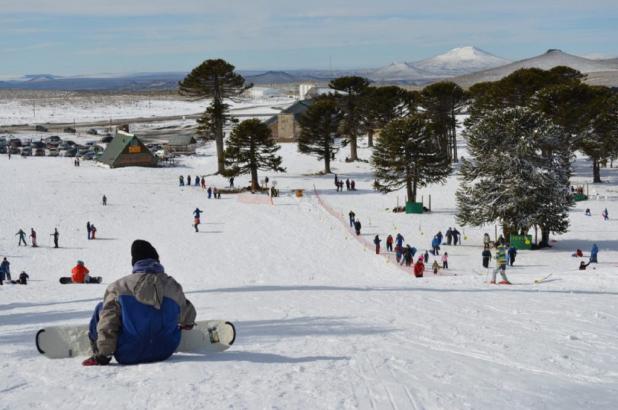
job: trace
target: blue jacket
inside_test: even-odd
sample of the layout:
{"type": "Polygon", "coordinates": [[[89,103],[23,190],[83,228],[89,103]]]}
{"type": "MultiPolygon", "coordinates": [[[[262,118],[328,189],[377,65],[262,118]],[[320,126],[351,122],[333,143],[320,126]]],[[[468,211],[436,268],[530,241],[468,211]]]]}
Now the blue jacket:
{"type": "Polygon", "coordinates": [[[404,238],[401,234],[397,234],[395,241],[398,246],[402,246],[404,239],[404,238]]]}
{"type": "Polygon", "coordinates": [[[440,239],[436,236],[437,237],[434,237],[431,243],[433,249],[439,247],[440,243],[441,243],[440,239]]]}
{"type": "Polygon", "coordinates": [[[0,273],[6,274],[7,273],[11,274],[10,273],[10,264],[7,259],[7,261],[2,261],[2,263],[0,265],[0,273]]]}

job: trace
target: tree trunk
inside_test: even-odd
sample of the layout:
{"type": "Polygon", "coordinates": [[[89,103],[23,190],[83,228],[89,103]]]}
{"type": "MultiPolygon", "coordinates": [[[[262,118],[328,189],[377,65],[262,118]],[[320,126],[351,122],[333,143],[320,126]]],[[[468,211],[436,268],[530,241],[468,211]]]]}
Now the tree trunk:
{"type": "Polygon", "coordinates": [[[549,243],[550,235],[550,231],[544,227],[542,225],[541,228],[541,240],[539,244],[539,248],[543,248],[550,247],[549,243]]]}
{"type": "Polygon", "coordinates": [[[351,157],[350,160],[352,161],[356,161],[358,160],[357,151],[357,136],[355,135],[350,135],[350,153],[351,157]]]}
{"type": "Polygon", "coordinates": [[[512,231],[512,227],[508,225],[504,224],[503,227],[503,234],[504,240],[508,242],[512,231]]]}
{"type": "Polygon", "coordinates": [[[600,170],[600,165],[598,160],[597,159],[593,159],[593,183],[601,183],[600,170]]]}
{"type": "Polygon", "coordinates": [[[223,125],[219,123],[217,127],[216,144],[217,155],[218,173],[222,175],[225,171],[224,152],[224,146],[223,125]]]}
{"type": "Polygon", "coordinates": [[[373,129],[369,129],[368,134],[368,145],[369,147],[373,147],[374,146],[373,143],[374,130],[373,129]]]}
{"type": "MultiPolygon", "coordinates": [[[[459,162],[458,155],[457,146],[456,127],[455,122],[454,124],[451,131],[452,137],[452,142],[453,162],[455,162],[455,163],[459,162]]],[[[455,121],[454,117],[453,116],[453,121],[455,121]]]]}
{"type": "Polygon", "coordinates": [[[324,157],[324,171],[326,174],[330,174],[331,172],[330,164],[331,158],[331,154],[330,150],[327,149],[325,154],[324,157]]]}
{"type": "Polygon", "coordinates": [[[257,166],[252,166],[251,169],[251,187],[253,193],[259,189],[257,166]]]}

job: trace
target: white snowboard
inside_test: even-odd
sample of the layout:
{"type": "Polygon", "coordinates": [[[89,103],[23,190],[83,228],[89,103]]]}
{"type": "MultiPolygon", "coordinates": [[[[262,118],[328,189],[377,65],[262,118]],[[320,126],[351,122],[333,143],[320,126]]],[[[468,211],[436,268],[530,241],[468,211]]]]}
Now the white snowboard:
{"type": "MultiPolygon", "coordinates": [[[[37,350],[48,358],[67,358],[81,356],[88,356],[92,354],[88,333],[88,325],[79,326],[52,326],[41,329],[37,332],[35,339],[37,350]]],[[[176,352],[195,353],[214,353],[226,351],[235,342],[236,334],[234,325],[229,322],[218,320],[210,320],[206,321],[198,321],[192,330],[182,330],[180,344],[176,352]]]]}

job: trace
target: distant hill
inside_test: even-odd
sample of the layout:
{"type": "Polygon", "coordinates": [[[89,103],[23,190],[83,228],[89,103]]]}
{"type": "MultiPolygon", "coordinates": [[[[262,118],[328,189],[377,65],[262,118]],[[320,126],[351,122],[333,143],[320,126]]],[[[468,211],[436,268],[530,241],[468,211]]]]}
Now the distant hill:
{"type": "Polygon", "coordinates": [[[370,73],[369,78],[375,81],[382,82],[397,82],[404,83],[423,84],[438,79],[442,79],[496,67],[510,63],[510,61],[496,56],[475,47],[467,47],[455,48],[445,53],[426,59],[415,62],[394,63],[380,68],[370,73]]]}
{"type": "Polygon", "coordinates": [[[548,70],[557,66],[567,66],[586,74],[590,74],[590,78],[595,78],[595,83],[601,85],[615,85],[618,78],[618,66],[613,60],[593,60],[569,54],[556,49],[550,49],[546,53],[533,57],[495,68],[453,78],[453,81],[465,87],[468,87],[479,82],[492,81],[496,81],[504,77],[521,68],[537,68],[548,70]]]}

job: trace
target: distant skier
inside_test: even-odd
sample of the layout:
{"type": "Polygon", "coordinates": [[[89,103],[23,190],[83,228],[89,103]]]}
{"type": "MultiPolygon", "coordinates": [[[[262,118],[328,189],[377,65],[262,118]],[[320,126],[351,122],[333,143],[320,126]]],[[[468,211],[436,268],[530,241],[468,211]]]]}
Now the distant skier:
{"type": "Polygon", "coordinates": [[[189,186],[191,186],[191,177],[189,174],[187,177],[187,186],[191,187],[189,186]]]}
{"type": "Polygon", "coordinates": [[[414,276],[418,278],[423,277],[425,266],[423,262],[423,257],[419,257],[417,261],[414,266],[413,270],[414,276]]]}
{"type": "Polygon", "coordinates": [[[428,263],[429,259],[429,252],[426,250],[423,257],[424,258],[424,262],[427,263],[428,263]]]}
{"type": "Polygon", "coordinates": [[[89,271],[82,260],[78,260],[76,266],[73,267],[71,271],[71,278],[73,283],[89,283],[90,281],[89,271]]]}
{"type": "Polygon", "coordinates": [[[349,177],[348,180],[347,178],[345,182],[346,188],[346,190],[349,191],[350,189],[350,182],[349,177]]]}
{"type": "Polygon", "coordinates": [[[215,186],[213,189],[213,197],[216,199],[218,199],[218,190],[215,186]]]}
{"type": "Polygon", "coordinates": [[[27,246],[26,239],[26,234],[21,228],[16,235],[17,236],[19,236],[19,239],[18,246],[22,246],[21,245],[23,241],[24,246],[27,246]]]}
{"type": "Polygon", "coordinates": [[[438,275],[437,274],[440,268],[438,261],[434,259],[432,266],[432,268],[434,275],[438,275]]]}
{"type": "Polygon", "coordinates": [[[439,255],[440,245],[440,237],[437,235],[435,235],[431,243],[433,256],[434,255],[437,256],[439,255]]]}
{"type": "Polygon", "coordinates": [[[452,242],[453,236],[452,229],[449,227],[446,232],[445,235],[447,241],[446,244],[450,246],[452,242]]]}
{"type": "Polygon", "coordinates": [[[455,228],[453,228],[452,233],[453,239],[453,243],[456,247],[459,243],[460,245],[460,237],[461,233],[455,228]]]}
{"type": "Polygon", "coordinates": [[[445,252],[444,253],[442,256],[442,268],[444,269],[448,269],[448,254],[449,253],[445,252]]]}
{"type": "Polygon", "coordinates": [[[348,215],[349,215],[349,221],[350,227],[354,227],[355,219],[355,213],[352,211],[350,211],[348,215]]]}
{"type": "Polygon", "coordinates": [[[88,221],[86,225],[88,238],[86,239],[90,240],[91,238],[92,232],[92,228],[90,222],[88,221]]]}
{"type": "Polygon", "coordinates": [[[393,239],[392,235],[389,234],[387,237],[386,242],[386,248],[387,252],[392,252],[393,250],[393,239]]]}
{"type": "Polygon", "coordinates": [[[514,246],[510,246],[508,249],[508,253],[509,265],[512,266],[514,265],[515,259],[517,255],[517,250],[514,246]]]}
{"type": "Polygon", "coordinates": [[[208,199],[211,199],[212,193],[212,188],[210,187],[208,187],[207,191],[208,199]]]}
{"type": "Polygon", "coordinates": [[[96,239],[96,234],[97,230],[94,224],[91,224],[91,239],[94,240],[96,239]]]}
{"type": "Polygon", "coordinates": [[[596,243],[594,243],[591,249],[591,252],[589,261],[592,263],[598,263],[598,255],[599,249],[596,243]]]}
{"type": "Polygon", "coordinates": [[[195,186],[199,187],[200,185],[200,178],[201,177],[197,176],[195,178],[195,186]]]}
{"type": "Polygon", "coordinates": [[[206,186],[205,176],[202,176],[201,181],[201,187],[203,190],[207,187],[206,186]]]}
{"type": "Polygon", "coordinates": [[[103,195],[102,200],[102,205],[105,206],[107,205],[107,199],[106,195],[103,195]]]}
{"type": "Polygon", "coordinates": [[[360,235],[361,229],[361,224],[360,220],[355,220],[354,224],[354,228],[355,228],[356,235],[360,235]]]}
{"type": "Polygon", "coordinates": [[[167,275],[159,261],[159,256],[155,248],[148,241],[136,240],[131,247],[132,274],[115,281],[107,287],[103,302],[97,304],[90,322],[88,335],[92,345],[92,356],[81,363],[85,366],[108,365],[113,355],[120,364],[132,364],[162,361],[170,357],[177,349],[181,339],[181,330],[191,329],[195,325],[196,311],[190,301],[186,298],[181,286],[172,277],[167,275]]]}
{"type": "Polygon", "coordinates": [[[268,188],[269,179],[267,175],[264,180],[266,188],[267,186],[268,188]]]}
{"type": "Polygon", "coordinates": [[[56,227],[53,234],[49,235],[53,237],[54,244],[54,248],[58,248],[60,246],[58,245],[59,239],[59,233],[57,229],[56,227]]]}
{"type": "Polygon", "coordinates": [[[590,208],[586,208],[585,213],[586,216],[592,216],[590,208]]]}
{"type": "Polygon", "coordinates": [[[194,219],[194,224],[195,232],[199,232],[198,226],[200,225],[200,216],[203,211],[198,208],[197,208],[193,211],[194,219]]]}
{"type": "Polygon", "coordinates": [[[22,271],[19,276],[18,280],[16,281],[11,281],[11,283],[15,284],[26,285],[29,278],[29,275],[24,271],[22,271]]]}
{"type": "Polygon", "coordinates": [[[357,190],[356,189],[355,181],[353,180],[351,180],[350,183],[350,189],[353,191],[357,190]]]}
{"type": "Polygon", "coordinates": [[[487,247],[483,250],[482,255],[482,263],[484,268],[489,268],[489,263],[492,258],[492,255],[490,250],[489,247],[487,247]]]}
{"type": "Polygon", "coordinates": [[[506,267],[506,250],[504,245],[500,244],[497,249],[496,254],[496,267],[493,272],[490,284],[496,284],[496,276],[499,271],[503,280],[498,284],[504,284],[509,285],[511,284],[508,280],[505,273],[506,267]]]}
{"type": "Polygon", "coordinates": [[[11,281],[10,268],[10,264],[6,257],[4,257],[2,263],[0,263],[0,286],[4,280],[11,281]]]}
{"type": "Polygon", "coordinates": [[[179,186],[183,186],[185,185],[184,181],[184,177],[185,176],[181,175],[179,177],[179,186]]]}
{"type": "Polygon", "coordinates": [[[374,242],[375,246],[376,254],[379,254],[380,252],[380,248],[381,238],[380,240],[379,235],[376,235],[373,242],[374,242]]]}
{"type": "Polygon", "coordinates": [[[37,236],[36,231],[32,228],[31,227],[31,232],[30,236],[32,245],[30,246],[34,247],[38,247],[37,242],[37,236]]]}
{"type": "Polygon", "coordinates": [[[609,219],[608,212],[607,208],[605,208],[602,213],[602,216],[605,221],[607,221],[609,219]]]}
{"type": "Polygon", "coordinates": [[[403,245],[404,237],[400,234],[402,233],[398,233],[395,238],[396,244],[402,247],[403,245]]]}
{"type": "Polygon", "coordinates": [[[234,188],[234,177],[231,177],[229,178],[230,188],[234,188]]]}

